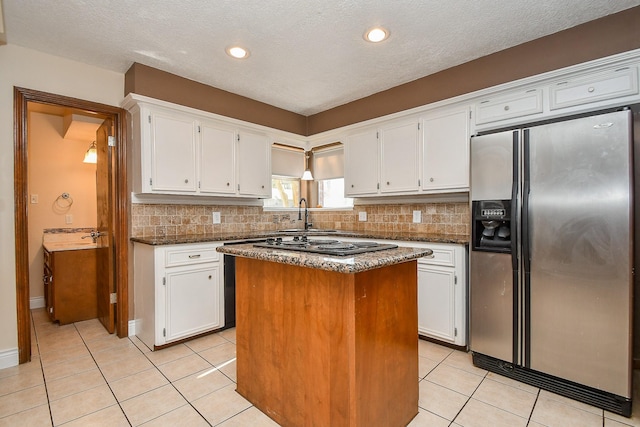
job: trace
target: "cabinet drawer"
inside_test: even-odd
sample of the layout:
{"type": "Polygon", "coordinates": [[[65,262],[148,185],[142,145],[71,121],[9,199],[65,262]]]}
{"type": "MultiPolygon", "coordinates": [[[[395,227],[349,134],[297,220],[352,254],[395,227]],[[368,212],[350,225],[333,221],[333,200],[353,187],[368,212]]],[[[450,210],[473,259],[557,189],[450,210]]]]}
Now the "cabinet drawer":
{"type": "Polygon", "coordinates": [[[543,109],[542,104],[542,93],[541,89],[532,89],[527,91],[515,93],[500,97],[484,100],[480,102],[476,105],[476,124],[482,124],[539,113],[542,113],[543,109]]]}
{"type": "Polygon", "coordinates": [[[550,104],[551,110],[584,104],[609,99],[638,94],[638,79],[636,67],[626,67],[621,69],[611,70],[596,74],[556,83],[550,90],[551,95],[550,104]]]}
{"type": "Polygon", "coordinates": [[[166,250],[165,255],[165,267],[170,267],[219,261],[221,255],[216,251],[215,247],[205,247],[197,248],[189,247],[191,248],[178,249],[180,248],[166,250]]]}
{"type": "Polygon", "coordinates": [[[433,258],[419,258],[418,263],[422,264],[437,265],[451,267],[455,267],[455,252],[453,248],[437,248],[430,247],[433,251],[433,258]]]}

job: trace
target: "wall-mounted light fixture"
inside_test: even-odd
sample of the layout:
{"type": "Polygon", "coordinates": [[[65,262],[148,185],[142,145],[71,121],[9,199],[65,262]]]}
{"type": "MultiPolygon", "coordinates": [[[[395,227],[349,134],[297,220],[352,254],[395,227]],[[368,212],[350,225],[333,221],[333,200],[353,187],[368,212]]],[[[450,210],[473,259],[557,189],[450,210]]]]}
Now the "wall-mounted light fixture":
{"type": "Polygon", "coordinates": [[[314,179],[309,168],[308,163],[309,156],[305,150],[305,170],[301,178],[301,180],[309,181],[314,179]]]}
{"type": "Polygon", "coordinates": [[[93,164],[97,163],[97,150],[96,141],[93,141],[88,149],[85,154],[83,162],[86,163],[93,163],[93,164]]]}

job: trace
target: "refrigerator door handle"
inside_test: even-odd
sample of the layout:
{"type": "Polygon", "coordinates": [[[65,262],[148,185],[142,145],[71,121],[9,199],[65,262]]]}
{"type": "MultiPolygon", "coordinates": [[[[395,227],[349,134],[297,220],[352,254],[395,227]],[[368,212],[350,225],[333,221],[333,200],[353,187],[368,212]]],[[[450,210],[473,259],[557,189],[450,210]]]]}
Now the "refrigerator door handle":
{"type": "MultiPolygon", "coordinates": [[[[511,243],[512,265],[514,273],[518,271],[518,243],[519,245],[517,228],[519,212],[518,205],[519,187],[518,189],[519,175],[519,135],[519,131],[514,131],[512,136],[513,140],[512,149],[512,165],[513,170],[512,175],[511,210],[511,243]]],[[[513,283],[517,283],[516,279],[513,283]]]]}
{"type": "Polygon", "coordinates": [[[526,128],[523,132],[523,169],[522,209],[522,252],[523,284],[523,304],[522,311],[524,322],[523,339],[523,366],[530,367],[531,343],[531,315],[530,311],[531,285],[530,277],[531,267],[531,227],[529,207],[530,191],[530,169],[528,166],[530,163],[530,130],[526,128]]]}
{"type": "MultiPolygon", "coordinates": [[[[530,186],[530,174],[529,167],[524,167],[523,176],[522,213],[522,218],[521,222],[522,226],[522,238],[523,268],[525,273],[530,273],[530,233],[529,208],[530,186]]],[[[525,129],[523,133],[523,157],[524,165],[529,165],[530,157],[530,129],[525,129]]]]}

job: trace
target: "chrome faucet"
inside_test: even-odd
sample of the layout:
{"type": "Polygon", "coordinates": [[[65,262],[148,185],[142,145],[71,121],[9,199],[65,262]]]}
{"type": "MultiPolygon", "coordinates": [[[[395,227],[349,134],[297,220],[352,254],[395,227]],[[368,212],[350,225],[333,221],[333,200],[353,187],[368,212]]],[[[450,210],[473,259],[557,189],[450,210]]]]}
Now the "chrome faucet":
{"type": "Polygon", "coordinates": [[[81,239],[90,238],[93,240],[93,243],[97,243],[97,238],[105,234],[100,232],[96,230],[95,231],[91,231],[89,235],[83,236],[82,235],[81,239]]]}
{"type": "Polygon", "coordinates": [[[304,217],[304,229],[305,231],[309,229],[312,225],[312,224],[308,222],[308,209],[307,202],[305,198],[301,198],[299,202],[299,211],[298,220],[302,220],[301,207],[303,200],[305,204],[304,217]]]}

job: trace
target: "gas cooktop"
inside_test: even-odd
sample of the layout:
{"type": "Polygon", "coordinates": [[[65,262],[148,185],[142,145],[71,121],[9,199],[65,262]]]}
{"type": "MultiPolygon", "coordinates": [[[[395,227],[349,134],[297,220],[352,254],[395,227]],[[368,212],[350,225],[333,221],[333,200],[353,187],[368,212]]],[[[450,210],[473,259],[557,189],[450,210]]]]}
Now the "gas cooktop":
{"type": "Polygon", "coordinates": [[[300,237],[296,236],[288,240],[281,238],[270,238],[263,242],[254,244],[254,247],[289,250],[291,251],[306,252],[337,256],[346,256],[397,248],[398,246],[394,244],[383,244],[375,242],[366,241],[360,242],[342,242],[338,240],[328,239],[309,239],[305,236],[300,237]]]}

